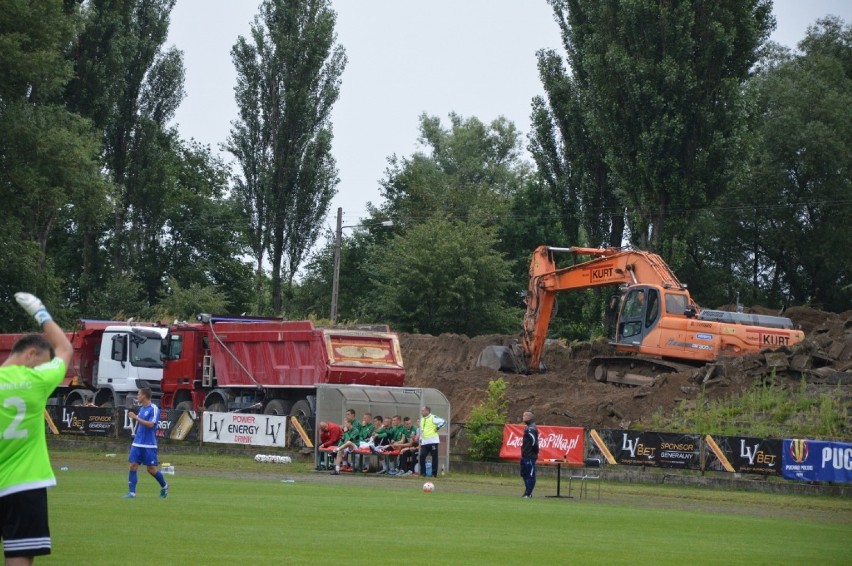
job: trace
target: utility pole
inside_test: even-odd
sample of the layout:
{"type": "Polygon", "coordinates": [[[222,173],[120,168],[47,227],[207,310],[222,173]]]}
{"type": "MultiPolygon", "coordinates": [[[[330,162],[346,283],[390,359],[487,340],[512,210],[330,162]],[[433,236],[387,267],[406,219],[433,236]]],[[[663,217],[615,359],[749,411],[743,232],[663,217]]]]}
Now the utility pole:
{"type": "Polygon", "coordinates": [[[342,207],[339,207],[337,213],[337,222],[334,243],[334,256],[333,277],[332,296],[330,317],[332,324],[337,324],[339,285],[341,256],[342,240],[342,232],[343,228],[359,228],[368,226],[383,227],[390,227],[394,225],[393,221],[389,220],[378,222],[373,222],[369,224],[357,224],[344,226],[342,223],[342,207]]]}
{"type": "Polygon", "coordinates": [[[342,232],[342,206],[337,209],[337,220],[335,236],[334,249],[333,282],[330,318],[333,324],[337,324],[337,308],[338,300],[339,278],[342,232]]]}

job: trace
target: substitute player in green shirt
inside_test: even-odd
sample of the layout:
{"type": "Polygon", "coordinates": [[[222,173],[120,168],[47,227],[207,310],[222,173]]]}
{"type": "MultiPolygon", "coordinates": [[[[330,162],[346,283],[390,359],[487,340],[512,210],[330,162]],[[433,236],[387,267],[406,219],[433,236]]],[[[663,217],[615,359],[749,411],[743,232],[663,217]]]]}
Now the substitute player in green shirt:
{"type": "Polygon", "coordinates": [[[0,532],[7,566],[31,565],[35,556],[50,554],[51,550],[46,489],[56,484],[49,459],[45,434],[44,413],[47,400],[63,379],[73,356],[73,348],[61,328],[56,324],[39,299],[28,293],[15,293],[16,300],[41,326],[44,334],[25,335],[15,343],[8,358],[0,367],[0,532]]]}

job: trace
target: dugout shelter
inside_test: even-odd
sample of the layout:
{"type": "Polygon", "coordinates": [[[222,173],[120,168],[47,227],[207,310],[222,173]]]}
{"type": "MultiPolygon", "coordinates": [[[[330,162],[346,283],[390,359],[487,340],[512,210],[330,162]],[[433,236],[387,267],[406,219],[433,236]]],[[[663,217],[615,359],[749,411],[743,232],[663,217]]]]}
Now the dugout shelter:
{"type": "Polygon", "coordinates": [[[328,384],[317,384],[316,423],[314,445],[319,446],[319,421],[330,421],[339,425],[343,423],[345,411],[352,408],[359,420],[365,411],[387,418],[397,415],[410,417],[415,426],[419,427],[422,406],[429,406],[433,414],[446,420],[447,424],[439,430],[439,461],[445,471],[449,472],[450,435],[451,409],[448,398],[439,390],[432,388],[395,387],[328,384]]]}

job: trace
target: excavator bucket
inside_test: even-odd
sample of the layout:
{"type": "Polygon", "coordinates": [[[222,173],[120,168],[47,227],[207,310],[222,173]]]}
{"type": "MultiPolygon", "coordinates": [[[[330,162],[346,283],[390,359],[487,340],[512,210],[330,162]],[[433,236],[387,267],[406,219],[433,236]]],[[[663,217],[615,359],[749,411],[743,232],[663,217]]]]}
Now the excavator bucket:
{"type": "Polygon", "coordinates": [[[476,367],[485,367],[497,371],[522,374],[527,373],[527,369],[522,352],[518,344],[514,344],[510,346],[505,346],[493,345],[485,347],[480,353],[477,359],[476,367]]]}

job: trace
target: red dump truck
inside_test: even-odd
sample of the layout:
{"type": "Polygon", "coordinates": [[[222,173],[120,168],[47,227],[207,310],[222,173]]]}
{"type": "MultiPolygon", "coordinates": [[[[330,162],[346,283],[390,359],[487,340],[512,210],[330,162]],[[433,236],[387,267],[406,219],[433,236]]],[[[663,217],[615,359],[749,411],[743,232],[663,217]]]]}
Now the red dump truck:
{"type": "Polygon", "coordinates": [[[298,418],[308,436],[312,438],[317,384],[354,384],[376,386],[402,386],[405,374],[398,337],[385,326],[366,329],[326,327],[315,327],[311,321],[250,320],[202,315],[199,322],[171,325],[163,347],[165,366],[161,387],[163,407],[199,411],[253,411],[298,418]]]}
{"type": "MultiPolygon", "coordinates": [[[[161,356],[163,342],[168,329],[148,323],[134,324],[126,322],[91,320],[78,320],[75,331],[66,333],[74,349],[73,359],[63,382],[57,389],[50,403],[70,406],[92,404],[103,407],[124,406],[133,400],[137,391],[137,379],[148,383],[157,395],[163,374],[164,363],[161,356]]],[[[24,334],[1,334],[0,339],[0,363],[7,358],[15,342],[24,334]]]]}

